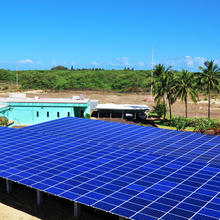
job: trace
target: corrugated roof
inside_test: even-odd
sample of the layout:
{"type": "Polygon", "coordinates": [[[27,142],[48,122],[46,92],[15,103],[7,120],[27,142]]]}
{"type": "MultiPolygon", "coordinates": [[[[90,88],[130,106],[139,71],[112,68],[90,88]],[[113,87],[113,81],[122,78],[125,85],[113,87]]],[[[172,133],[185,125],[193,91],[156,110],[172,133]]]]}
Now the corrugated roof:
{"type": "Polygon", "coordinates": [[[8,107],[8,105],[4,104],[0,104],[0,109],[2,109],[6,107],[8,107]]]}
{"type": "Polygon", "coordinates": [[[24,98],[20,97],[12,98],[8,97],[10,98],[0,98],[0,102],[3,103],[8,103],[12,102],[16,103],[16,102],[35,103],[79,103],[86,104],[91,100],[87,99],[79,99],[63,98],[24,98]]]}
{"type": "Polygon", "coordinates": [[[127,104],[114,104],[111,103],[107,104],[98,104],[96,108],[97,109],[101,109],[105,110],[103,109],[110,110],[150,110],[150,109],[147,105],[143,105],[127,104]]]}

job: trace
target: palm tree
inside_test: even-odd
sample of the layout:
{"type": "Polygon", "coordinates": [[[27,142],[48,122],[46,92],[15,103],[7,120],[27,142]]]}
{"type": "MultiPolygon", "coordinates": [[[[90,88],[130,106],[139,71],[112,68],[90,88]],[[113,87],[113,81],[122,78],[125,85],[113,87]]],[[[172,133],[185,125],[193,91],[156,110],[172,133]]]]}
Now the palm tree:
{"type": "Polygon", "coordinates": [[[217,64],[214,64],[214,60],[210,60],[212,61],[208,61],[204,62],[205,68],[201,66],[199,67],[202,72],[200,73],[198,73],[198,81],[200,84],[202,88],[204,88],[205,89],[208,96],[208,117],[210,120],[210,108],[211,94],[211,90],[219,91],[220,81],[220,69],[217,64]]]}
{"type": "Polygon", "coordinates": [[[174,71],[170,70],[169,69],[166,73],[166,86],[165,88],[168,102],[169,106],[170,118],[170,122],[172,119],[172,105],[176,100],[177,98],[175,93],[176,93],[174,86],[176,84],[175,82],[174,71]]]}
{"type": "Polygon", "coordinates": [[[163,99],[164,109],[164,113],[163,115],[165,120],[166,112],[166,104],[165,100],[166,88],[166,73],[171,67],[166,68],[163,64],[159,64],[157,65],[156,65],[154,70],[153,73],[152,92],[155,97],[155,100],[157,103],[161,101],[161,99],[163,99]]]}
{"type": "Polygon", "coordinates": [[[176,96],[181,99],[180,100],[185,102],[185,115],[186,119],[188,115],[187,104],[188,98],[189,96],[192,100],[192,101],[196,103],[197,102],[197,98],[198,96],[197,91],[195,88],[195,83],[193,79],[193,74],[187,70],[182,70],[182,72],[177,76],[176,85],[175,83],[174,88],[176,91],[176,96]]]}
{"type": "Polygon", "coordinates": [[[171,107],[175,100],[174,94],[173,91],[174,90],[172,87],[174,82],[173,71],[169,70],[171,69],[171,65],[166,68],[163,64],[159,64],[155,66],[155,69],[153,73],[153,88],[152,86],[153,95],[155,95],[155,99],[157,103],[158,102],[162,99],[163,99],[164,109],[164,120],[165,118],[166,114],[166,110],[165,103],[166,105],[165,99],[165,95],[168,100],[169,106],[170,115],[170,119],[172,119],[172,111],[171,107]]]}

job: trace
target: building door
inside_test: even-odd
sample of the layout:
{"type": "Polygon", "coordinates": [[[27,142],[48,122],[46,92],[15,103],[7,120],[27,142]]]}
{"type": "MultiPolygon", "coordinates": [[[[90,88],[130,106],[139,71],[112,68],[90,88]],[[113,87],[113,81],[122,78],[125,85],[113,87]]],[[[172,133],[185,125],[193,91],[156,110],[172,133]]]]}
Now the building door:
{"type": "Polygon", "coordinates": [[[81,109],[80,112],[80,117],[83,118],[84,116],[84,109],[81,109]]]}
{"type": "Polygon", "coordinates": [[[84,114],[85,108],[78,107],[74,107],[74,113],[75,117],[84,117],[84,114]]]}

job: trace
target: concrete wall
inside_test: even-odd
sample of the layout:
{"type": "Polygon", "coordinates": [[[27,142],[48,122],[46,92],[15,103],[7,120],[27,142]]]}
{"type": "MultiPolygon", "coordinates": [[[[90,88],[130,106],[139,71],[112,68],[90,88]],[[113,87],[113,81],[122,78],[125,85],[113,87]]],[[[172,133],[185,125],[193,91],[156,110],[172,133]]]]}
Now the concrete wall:
{"type": "Polygon", "coordinates": [[[15,121],[15,124],[30,125],[52,120],[56,119],[70,116],[73,117],[78,117],[82,116],[82,114],[81,110],[84,111],[84,117],[88,112],[90,115],[90,105],[88,104],[84,104],[62,103],[8,103],[9,105],[9,110],[0,112],[0,116],[4,116],[8,118],[9,120],[14,121],[15,121]]]}

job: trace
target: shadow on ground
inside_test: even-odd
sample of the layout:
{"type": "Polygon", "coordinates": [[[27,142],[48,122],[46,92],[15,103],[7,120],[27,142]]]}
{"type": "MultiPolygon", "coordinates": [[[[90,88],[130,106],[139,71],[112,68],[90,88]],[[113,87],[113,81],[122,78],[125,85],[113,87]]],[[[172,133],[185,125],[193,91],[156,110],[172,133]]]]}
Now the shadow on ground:
{"type": "MultiPolygon", "coordinates": [[[[12,193],[6,193],[6,185],[4,179],[0,178],[0,202],[6,205],[14,208],[35,217],[46,220],[74,220],[74,209],[73,202],[69,201],[65,199],[44,193],[42,205],[38,206],[36,202],[36,190],[17,183],[12,183],[12,193]]],[[[118,217],[102,211],[96,210],[90,207],[85,206],[81,206],[81,215],[77,220],[114,220],[118,219],[118,217]]]]}

